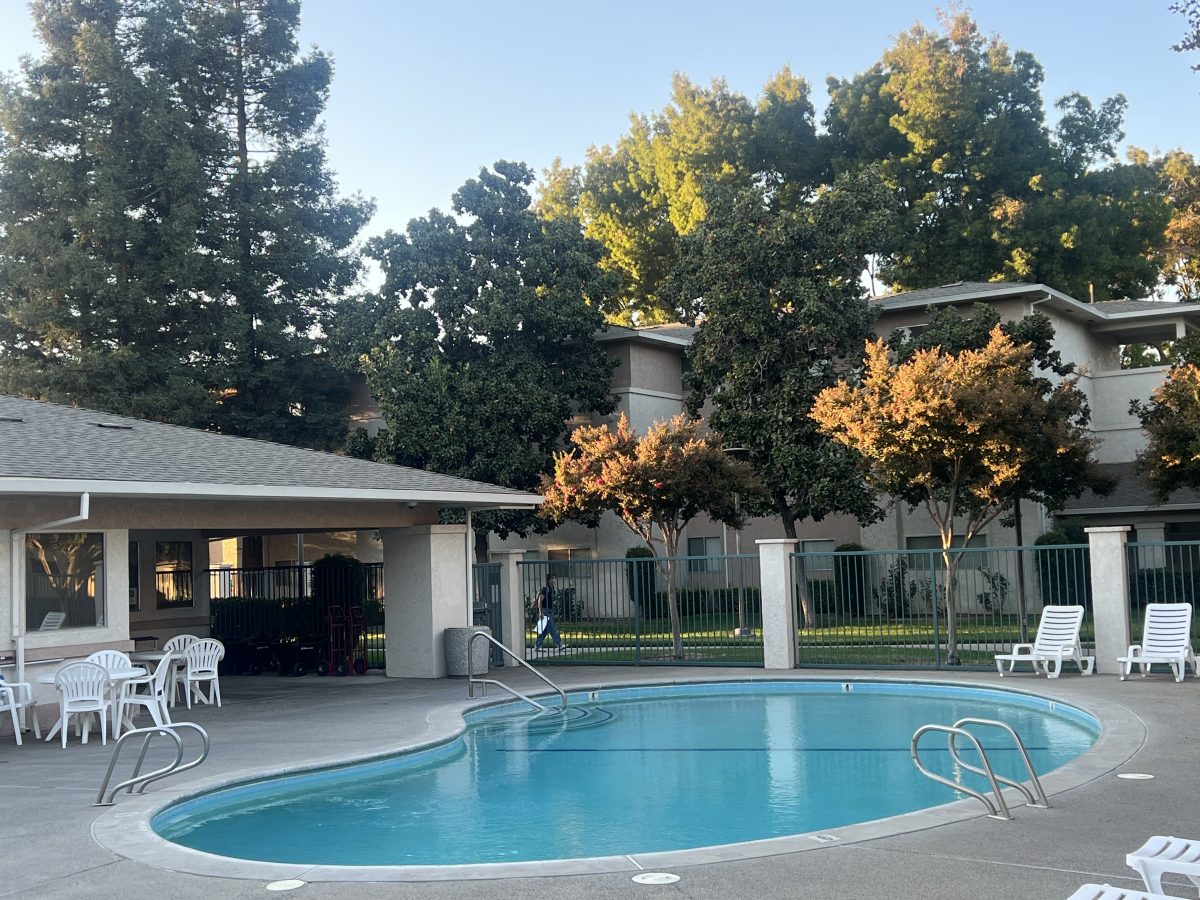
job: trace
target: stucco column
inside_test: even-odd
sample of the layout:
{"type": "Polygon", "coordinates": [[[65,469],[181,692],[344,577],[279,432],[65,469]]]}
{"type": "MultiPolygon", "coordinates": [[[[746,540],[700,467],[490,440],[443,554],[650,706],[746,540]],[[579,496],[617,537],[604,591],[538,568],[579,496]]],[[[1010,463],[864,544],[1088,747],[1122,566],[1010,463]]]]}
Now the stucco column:
{"type": "Polygon", "coordinates": [[[764,669],[793,669],[796,662],[796,603],[792,554],[799,541],[795,539],[769,539],[756,541],[759,551],[763,633],[764,669]]]}
{"type": "Polygon", "coordinates": [[[443,633],[446,628],[470,626],[467,590],[466,525],[423,525],[382,531],[385,595],[386,674],[390,677],[438,678],[446,675],[443,633]]]}
{"type": "MultiPolygon", "coordinates": [[[[518,564],[524,557],[526,551],[519,549],[510,550],[490,551],[489,555],[500,563],[501,620],[503,624],[503,643],[520,659],[525,659],[525,649],[526,631],[521,573],[518,564]]],[[[518,667],[520,662],[505,656],[505,666],[518,667]]]]}
{"type": "Polygon", "coordinates": [[[1090,555],[1090,570],[1096,650],[1096,671],[1112,673],[1117,671],[1116,658],[1126,654],[1130,641],[1130,631],[1127,540],[1130,528],[1126,526],[1087,527],[1090,555]]]}

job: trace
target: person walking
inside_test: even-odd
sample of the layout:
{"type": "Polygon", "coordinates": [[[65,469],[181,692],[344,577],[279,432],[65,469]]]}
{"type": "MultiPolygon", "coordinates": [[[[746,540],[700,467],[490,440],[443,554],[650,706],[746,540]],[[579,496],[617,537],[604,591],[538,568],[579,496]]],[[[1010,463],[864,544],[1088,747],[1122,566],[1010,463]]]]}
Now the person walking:
{"type": "Polygon", "coordinates": [[[537,631],[537,638],[535,644],[535,651],[540,651],[544,640],[548,634],[554,642],[556,649],[561,650],[568,646],[562,640],[556,628],[554,618],[554,604],[556,592],[556,580],[554,574],[547,574],[545,584],[540,590],[537,597],[538,612],[537,631]]]}

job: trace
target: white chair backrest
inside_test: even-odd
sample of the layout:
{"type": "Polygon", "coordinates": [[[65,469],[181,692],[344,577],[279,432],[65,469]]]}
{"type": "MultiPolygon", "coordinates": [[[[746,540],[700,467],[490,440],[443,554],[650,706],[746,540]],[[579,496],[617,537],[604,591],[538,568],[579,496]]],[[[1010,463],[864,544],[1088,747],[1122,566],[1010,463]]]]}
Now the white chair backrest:
{"type": "Polygon", "coordinates": [[[151,690],[154,695],[160,695],[165,693],[166,688],[166,684],[171,675],[176,658],[172,653],[166,653],[159,662],[153,673],[151,685],[151,690]]]}
{"type": "Polygon", "coordinates": [[[93,701],[98,703],[104,701],[110,684],[108,672],[104,667],[91,662],[75,662],[64,666],[55,674],[55,685],[61,694],[64,702],[81,701],[93,701]]]}
{"type": "Polygon", "coordinates": [[[111,650],[105,650],[92,653],[85,660],[98,665],[109,671],[124,670],[132,668],[132,664],[128,655],[119,651],[111,650]]]}
{"type": "Polygon", "coordinates": [[[55,630],[59,629],[64,622],[66,617],[66,613],[59,611],[55,611],[46,613],[39,627],[39,631],[55,630]]]}
{"type": "Polygon", "coordinates": [[[1179,603],[1163,604],[1151,603],[1146,606],[1142,647],[1143,654],[1174,654],[1191,644],[1190,634],[1193,609],[1190,603],[1179,603]]]}
{"type": "Polygon", "coordinates": [[[189,634],[180,634],[169,639],[163,646],[163,650],[175,654],[181,654],[184,649],[191,644],[199,640],[196,636],[189,634]]]}
{"type": "Polygon", "coordinates": [[[200,639],[191,644],[182,652],[187,664],[187,672],[189,676],[193,674],[210,674],[216,672],[218,662],[224,654],[224,647],[220,642],[214,639],[200,639]]]}
{"type": "Polygon", "coordinates": [[[1080,605],[1064,605],[1062,606],[1047,606],[1043,609],[1034,643],[1034,654],[1055,653],[1060,649],[1073,647],[1078,642],[1080,629],[1084,614],[1084,607],[1080,605]]]}

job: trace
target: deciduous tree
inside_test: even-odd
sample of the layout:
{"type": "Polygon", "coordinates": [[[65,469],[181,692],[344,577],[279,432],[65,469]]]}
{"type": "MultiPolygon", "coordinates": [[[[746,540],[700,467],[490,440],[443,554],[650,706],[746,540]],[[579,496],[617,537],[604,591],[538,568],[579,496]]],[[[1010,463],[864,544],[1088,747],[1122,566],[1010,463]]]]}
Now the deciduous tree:
{"type": "MultiPolygon", "coordinates": [[[[533,489],[552,463],[551,453],[563,446],[572,416],[610,413],[615,403],[609,386],[614,365],[593,337],[604,323],[597,309],[613,286],[596,264],[601,251],[569,222],[543,220],[533,212],[528,189],[534,175],[526,165],[501,161],[463,185],[452,199],[452,216],[436,210],[411,222],[404,233],[390,232],[368,244],[368,253],[379,262],[385,278],[381,291],[348,312],[335,331],[337,342],[365,374],[386,426],[373,443],[356,436],[356,450],[390,462],[520,489],[533,489]]],[[[495,516],[479,519],[481,529],[526,528],[529,519],[495,516]]]]}
{"type": "Polygon", "coordinates": [[[1043,68],[1029,52],[1011,50],[998,38],[986,39],[968,14],[943,16],[941,33],[919,26],[902,33],[877,66],[848,81],[831,80],[826,123],[836,169],[877,164],[906,207],[882,271],[896,289],[912,289],[963,280],[1005,279],[1048,283],[1076,296],[1100,299],[1142,295],[1155,286],[1158,273],[1151,257],[1160,245],[1169,212],[1148,166],[1114,162],[1126,103],[1120,95],[1096,105],[1078,93],[1059,99],[1060,120],[1052,131],[1046,124],[1041,93],[1043,68]]]}
{"type": "Polygon", "coordinates": [[[700,420],[681,414],[652,426],[643,438],[634,434],[624,413],[614,429],[606,425],[580,427],[573,432],[569,449],[555,454],[553,476],[544,477],[540,490],[546,498],[540,513],[555,525],[569,518],[591,523],[610,510],[654,552],[665,575],[675,658],[683,658],[682,626],[676,595],[675,577],[680,537],[690,520],[701,514],[738,529],[745,521],[738,497],[752,499],[762,490],[748,466],[724,453],[713,435],[704,433],[700,420]]]}
{"type": "Polygon", "coordinates": [[[824,433],[858,453],[870,485],[912,507],[923,506],[939,530],[946,576],[945,593],[948,662],[959,662],[954,581],[959,557],[950,548],[964,545],[1008,508],[1014,492],[1038,462],[1034,455],[1052,452],[1088,465],[1096,442],[1079,424],[1056,409],[1061,396],[1074,390],[1073,378],[1062,381],[1047,398],[1033,371],[1033,354],[1030,344],[1016,344],[996,326],[984,348],[951,354],[937,349],[918,350],[905,362],[893,362],[882,339],[867,345],[866,367],[860,384],[840,383],[818,395],[811,415],[824,433]]]}
{"type": "Polygon", "coordinates": [[[661,289],[677,258],[679,238],[693,230],[708,215],[705,193],[707,184],[747,186],[754,182],[769,185],[780,201],[798,202],[809,194],[825,168],[816,135],[808,84],[785,67],[767,83],[757,107],[718,78],[707,88],[695,85],[682,74],[674,75],[671,103],[656,114],[631,116],[630,128],[614,145],[590,148],[583,169],[558,167],[549,171],[540,206],[546,216],[562,218],[572,201],[584,231],[604,247],[603,267],[620,276],[620,288],[602,310],[612,321],[651,323],[674,319],[679,312],[661,289]]]}
{"type": "Polygon", "coordinates": [[[1130,405],[1130,411],[1139,418],[1148,436],[1148,446],[1137,458],[1136,469],[1148,482],[1158,502],[1164,502],[1170,493],[1181,488],[1200,489],[1200,367],[1196,362],[1200,357],[1200,343],[1194,336],[1174,342],[1174,360],[1163,381],[1154,391],[1148,404],[1134,400],[1130,405]]]}
{"type": "MultiPolygon", "coordinates": [[[[728,443],[748,450],[747,459],[766,485],[770,512],[781,517],[785,536],[796,538],[795,521],[845,512],[868,524],[880,515],[873,495],[864,484],[851,451],[821,433],[808,416],[815,396],[861,362],[862,345],[872,334],[873,315],[864,297],[861,276],[867,254],[879,246],[895,212],[888,191],[871,172],[841,178],[807,205],[775,207],[760,188],[714,189],[708,218],[682,241],[680,262],[670,288],[701,325],[688,352],[688,406],[694,415],[710,403],[709,423],[728,443]]],[[[816,614],[807,591],[801,591],[805,626],[812,626],[816,614]]]]}

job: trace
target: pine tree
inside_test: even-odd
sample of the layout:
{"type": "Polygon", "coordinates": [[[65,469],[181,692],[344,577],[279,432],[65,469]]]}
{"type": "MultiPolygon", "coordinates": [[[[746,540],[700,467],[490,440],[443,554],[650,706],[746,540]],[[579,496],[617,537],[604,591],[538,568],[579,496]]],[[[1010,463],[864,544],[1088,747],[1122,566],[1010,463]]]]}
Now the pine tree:
{"type": "Polygon", "coordinates": [[[327,101],[333,68],[331,60],[317,49],[300,56],[296,39],[300,10],[299,0],[173,0],[145,48],[148,61],[170,78],[193,133],[192,142],[211,180],[199,239],[210,261],[201,290],[214,301],[209,361],[220,396],[213,420],[220,431],[324,447],[339,440],[344,430],[345,390],[319,339],[337,299],[356,284],[360,264],[352,243],[374,210],[362,197],[340,198],[327,163],[320,116],[327,101]]]}
{"type": "Polygon", "coordinates": [[[23,65],[22,78],[2,84],[0,105],[0,390],[192,425],[207,423],[211,405],[202,373],[186,365],[195,352],[193,296],[180,288],[200,261],[193,240],[206,185],[204,173],[186,141],[186,124],[160,79],[136,70],[138,23],[126,19],[127,5],[116,0],[37,0],[30,8],[46,54],[23,65]]]}

